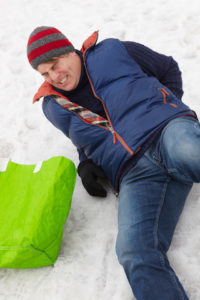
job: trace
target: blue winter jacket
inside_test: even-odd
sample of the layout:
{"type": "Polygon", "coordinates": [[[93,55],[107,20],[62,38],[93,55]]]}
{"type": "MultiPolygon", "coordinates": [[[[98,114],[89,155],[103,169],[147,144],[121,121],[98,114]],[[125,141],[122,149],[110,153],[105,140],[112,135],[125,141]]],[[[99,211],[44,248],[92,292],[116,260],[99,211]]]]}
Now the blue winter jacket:
{"type": "Polygon", "coordinates": [[[84,51],[84,60],[87,72],[94,94],[102,103],[111,126],[111,129],[105,129],[99,126],[87,124],[74,113],[67,111],[54,101],[50,101],[48,107],[48,114],[55,126],[59,128],[59,122],[63,122],[62,115],[65,117],[65,127],[63,131],[72,141],[77,148],[83,150],[87,158],[92,160],[96,164],[102,167],[106,175],[111,182],[114,188],[117,189],[121,173],[126,162],[137,153],[143,143],[159,129],[165,125],[172,118],[182,115],[194,115],[188,106],[183,103],[168,89],[164,86],[154,77],[148,77],[134,60],[130,57],[123,44],[118,39],[107,39],[97,44],[92,44],[84,51]],[[56,116],[56,111],[60,116],[60,121],[56,116]]]}

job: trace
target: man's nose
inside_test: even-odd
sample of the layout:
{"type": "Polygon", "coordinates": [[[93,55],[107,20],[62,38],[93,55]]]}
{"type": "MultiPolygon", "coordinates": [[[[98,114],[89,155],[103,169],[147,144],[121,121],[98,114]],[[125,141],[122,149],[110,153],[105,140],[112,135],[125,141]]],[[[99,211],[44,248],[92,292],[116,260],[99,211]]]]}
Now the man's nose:
{"type": "Polygon", "coordinates": [[[59,74],[55,71],[53,70],[51,70],[49,74],[51,81],[55,81],[54,82],[58,81],[59,74]]]}

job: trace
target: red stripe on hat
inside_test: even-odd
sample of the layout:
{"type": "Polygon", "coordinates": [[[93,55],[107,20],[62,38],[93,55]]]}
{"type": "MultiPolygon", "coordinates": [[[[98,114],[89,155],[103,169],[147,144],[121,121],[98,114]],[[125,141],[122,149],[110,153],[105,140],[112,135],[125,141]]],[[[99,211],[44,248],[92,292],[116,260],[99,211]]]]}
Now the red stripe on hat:
{"type": "Polygon", "coordinates": [[[61,39],[63,40],[59,40],[48,43],[40,47],[35,49],[29,53],[28,58],[30,63],[33,59],[34,59],[43,54],[54,49],[60,48],[61,47],[70,46],[71,44],[68,39],[61,39]]]}
{"type": "Polygon", "coordinates": [[[58,29],[54,28],[50,28],[39,32],[29,39],[28,43],[27,47],[28,46],[32,43],[36,41],[41,38],[45,37],[45,36],[57,33],[61,33],[58,29]]]}

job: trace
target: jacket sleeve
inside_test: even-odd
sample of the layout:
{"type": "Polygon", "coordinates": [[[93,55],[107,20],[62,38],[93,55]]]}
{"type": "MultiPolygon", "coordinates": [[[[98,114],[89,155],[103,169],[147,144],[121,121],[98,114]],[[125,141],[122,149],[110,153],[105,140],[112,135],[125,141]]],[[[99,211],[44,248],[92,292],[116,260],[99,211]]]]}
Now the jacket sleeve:
{"type": "Polygon", "coordinates": [[[127,41],[123,43],[126,49],[129,54],[140,66],[145,73],[149,76],[153,76],[157,78],[160,82],[172,91],[177,98],[181,99],[183,95],[182,80],[181,72],[177,63],[171,56],[167,56],[156,52],[145,46],[139,43],[127,41]]]}
{"type": "Polygon", "coordinates": [[[77,148],[77,149],[79,156],[79,161],[82,162],[88,160],[88,159],[84,152],[82,148],[80,149],[77,148]]]}
{"type": "MultiPolygon", "coordinates": [[[[66,126],[66,119],[67,111],[61,107],[58,103],[55,102],[51,96],[45,96],[42,105],[43,112],[46,117],[54,126],[60,130],[68,137],[67,131],[68,133],[68,129],[66,126]]],[[[84,161],[88,159],[83,150],[84,149],[79,149],[77,148],[78,153],[80,162],[84,161]]]]}

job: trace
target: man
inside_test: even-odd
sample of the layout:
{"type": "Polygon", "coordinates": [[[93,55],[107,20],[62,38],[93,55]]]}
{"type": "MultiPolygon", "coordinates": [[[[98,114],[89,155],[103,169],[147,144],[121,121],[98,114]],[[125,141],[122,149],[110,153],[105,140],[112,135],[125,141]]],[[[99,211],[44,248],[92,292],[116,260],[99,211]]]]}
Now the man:
{"type": "Polygon", "coordinates": [[[170,245],[174,230],[193,182],[200,182],[200,126],[193,111],[180,100],[183,94],[182,87],[181,72],[173,58],[155,52],[144,46],[134,42],[122,42],[116,39],[107,39],[97,44],[97,31],[84,42],[81,51],[75,50],[70,41],[58,29],[51,27],[43,26],[35,29],[30,35],[27,48],[28,59],[33,68],[40,72],[45,80],[34,98],[34,102],[43,97],[43,111],[48,120],[70,138],[78,150],[80,161],[78,172],[88,193],[95,196],[106,197],[106,189],[99,183],[98,178],[107,178],[119,195],[118,234],[116,248],[119,261],[123,266],[136,299],[141,300],[166,300],[188,299],[182,286],[170,265],[166,254],[170,245]]]}

